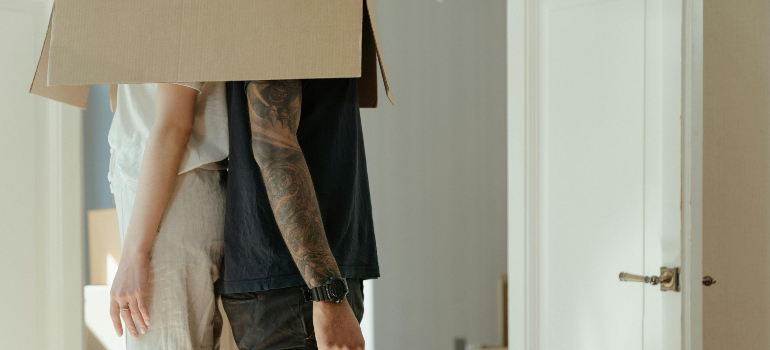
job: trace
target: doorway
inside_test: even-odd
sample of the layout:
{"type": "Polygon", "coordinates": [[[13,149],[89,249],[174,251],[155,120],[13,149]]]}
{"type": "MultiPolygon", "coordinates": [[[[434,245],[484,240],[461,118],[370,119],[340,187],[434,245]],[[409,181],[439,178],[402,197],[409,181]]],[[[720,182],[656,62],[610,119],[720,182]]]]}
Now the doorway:
{"type": "Polygon", "coordinates": [[[699,80],[702,58],[702,1],[574,1],[526,0],[509,2],[509,122],[508,127],[509,173],[509,271],[520,276],[523,283],[509,289],[510,338],[519,340],[511,349],[698,349],[700,343],[700,264],[699,227],[701,159],[699,80]],[[681,291],[663,291],[659,286],[617,280],[620,272],[663,277],[664,268],[680,268],[681,291]]]}

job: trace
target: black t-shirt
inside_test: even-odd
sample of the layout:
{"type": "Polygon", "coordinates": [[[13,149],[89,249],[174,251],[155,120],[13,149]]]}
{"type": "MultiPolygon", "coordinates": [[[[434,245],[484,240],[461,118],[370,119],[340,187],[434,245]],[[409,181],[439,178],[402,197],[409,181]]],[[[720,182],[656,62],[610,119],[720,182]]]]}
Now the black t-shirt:
{"type": "MultiPolygon", "coordinates": [[[[373,226],[363,138],[358,101],[357,79],[303,79],[302,106],[297,137],[307,163],[314,185],[328,242],[343,277],[367,279],[380,277],[373,226]]],[[[297,286],[305,284],[283,239],[276,222],[259,168],[253,156],[251,131],[244,82],[227,82],[230,145],[223,273],[217,283],[218,291],[224,293],[238,293],[297,286]]]]}

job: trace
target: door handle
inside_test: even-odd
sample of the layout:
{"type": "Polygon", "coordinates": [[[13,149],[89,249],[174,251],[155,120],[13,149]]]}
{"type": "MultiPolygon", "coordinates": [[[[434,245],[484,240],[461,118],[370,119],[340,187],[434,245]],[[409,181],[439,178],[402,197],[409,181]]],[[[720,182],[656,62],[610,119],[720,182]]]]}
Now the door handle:
{"type": "Polygon", "coordinates": [[[648,283],[652,285],[660,285],[661,291],[680,291],[681,289],[679,282],[679,278],[680,268],[668,268],[662,267],[660,270],[660,276],[643,276],[622,272],[619,276],[620,281],[637,282],[648,283]]]}

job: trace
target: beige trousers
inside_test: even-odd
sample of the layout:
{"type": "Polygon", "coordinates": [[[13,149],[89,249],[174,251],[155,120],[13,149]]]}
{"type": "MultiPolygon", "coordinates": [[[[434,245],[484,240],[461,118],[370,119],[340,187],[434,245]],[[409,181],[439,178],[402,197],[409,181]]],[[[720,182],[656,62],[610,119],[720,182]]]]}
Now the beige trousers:
{"type": "MultiPolygon", "coordinates": [[[[163,216],[151,253],[151,268],[147,302],[151,320],[147,333],[135,339],[126,331],[127,350],[142,349],[219,349],[219,337],[222,327],[222,319],[213,285],[219,276],[219,269],[222,263],[225,202],[225,191],[224,172],[220,171],[196,169],[178,176],[175,187],[163,216]]],[[[136,182],[121,178],[119,167],[114,166],[114,155],[110,169],[110,183],[115,199],[122,242],[125,238],[136,195],[136,182]]]]}

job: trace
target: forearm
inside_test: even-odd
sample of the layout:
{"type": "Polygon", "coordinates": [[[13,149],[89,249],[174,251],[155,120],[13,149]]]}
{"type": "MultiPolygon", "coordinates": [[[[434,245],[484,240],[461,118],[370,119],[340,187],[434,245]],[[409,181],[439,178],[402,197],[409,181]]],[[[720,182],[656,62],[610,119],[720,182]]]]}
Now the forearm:
{"type": "Polygon", "coordinates": [[[263,179],[278,227],[301,274],[309,287],[318,287],[327,281],[329,277],[341,275],[326,238],[319,207],[312,181],[304,156],[299,146],[296,134],[300,119],[302,90],[300,81],[258,81],[249,83],[247,90],[252,134],[252,146],[256,161],[261,169],[263,179]]]}
{"type": "Polygon", "coordinates": [[[162,125],[155,125],[152,130],[146,144],[141,166],[138,182],[136,197],[124,244],[124,254],[145,256],[149,254],[153,242],[176,180],[189,137],[188,131],[162,125]]]}
{"type": "Polygon", "coordinates": [[[323,225],[317,200],[308,168],[301,150],[281,148],[256,140],[257,157],[273,211],[281,233],[298,268],[308,286],[315,287],[322,285],[330,276],[340,276],[338,267],[329,247],[323,225]]]}

